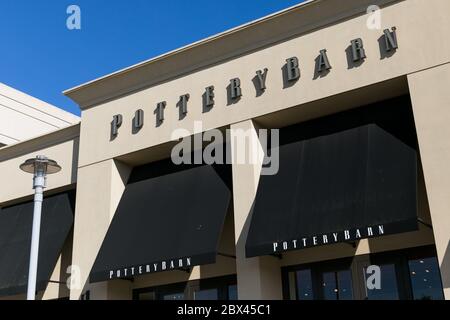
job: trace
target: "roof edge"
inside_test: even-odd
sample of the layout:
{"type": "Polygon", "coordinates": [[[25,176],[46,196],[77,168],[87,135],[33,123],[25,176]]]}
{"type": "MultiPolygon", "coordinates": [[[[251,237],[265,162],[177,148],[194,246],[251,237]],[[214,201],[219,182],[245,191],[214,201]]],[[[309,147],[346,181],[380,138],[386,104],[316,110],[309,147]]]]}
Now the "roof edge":
{"type": "Polygon", "coordinates": [[[308,5],[314,2],[319,2],[323,0],[306,0],[306,1],[257,19],[208,37],[178,48],[141,62],[95,79],[63,91],[63,95],[69,95],[74,92],[101,81],[113,77],[118,76],[138,68],[158,61],[181,52],[186,51],[192,48],[197,47],[234,33],[248,28],[259,23],[271,20],[276,17],[280,16],[304,6],[308,5]]]}

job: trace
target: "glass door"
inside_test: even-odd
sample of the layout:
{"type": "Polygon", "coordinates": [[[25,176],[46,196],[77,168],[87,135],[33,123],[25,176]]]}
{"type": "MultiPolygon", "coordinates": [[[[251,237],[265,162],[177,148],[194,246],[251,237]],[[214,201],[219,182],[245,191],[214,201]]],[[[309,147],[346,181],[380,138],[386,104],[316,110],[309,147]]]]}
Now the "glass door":
{"type": "Polygon", "coordinates": [[[321,262],[284,268],[283,274],[284,299],[297,300],[420,300],[440,300],[444,298],[439,266],[434,246],[416,248],[358,256],[352,258],[321,262]]]}
{"type": "Polygon", "coordinates": [[[325,300],[353,300],[353,288],[352,275],[350,270],[342,270],[340,271],[330,271],[321,273],[322,297],[325,300]]]}

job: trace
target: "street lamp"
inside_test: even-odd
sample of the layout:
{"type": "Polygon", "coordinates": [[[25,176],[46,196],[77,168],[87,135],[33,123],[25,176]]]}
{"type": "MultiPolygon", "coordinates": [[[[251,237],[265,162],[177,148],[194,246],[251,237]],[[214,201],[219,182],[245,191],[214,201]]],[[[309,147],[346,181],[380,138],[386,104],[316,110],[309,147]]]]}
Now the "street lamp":
{"type": "Polygon", "coordinates": [[[38,260],[39,245],[41,216],[41,211],[43,199],[43,191],[46,186],[46,174],[53,174],[59,172],[61,168],[56,161],[51,160],[44,156],[37,156],[36,158],[27,160],[22,164],[20,165],[20,169],[26,172],[34,175],[33,182],[33,189],[35,190],[32,235],[28,280],[27,300],[35,300],[37,274],[38,260]]]}

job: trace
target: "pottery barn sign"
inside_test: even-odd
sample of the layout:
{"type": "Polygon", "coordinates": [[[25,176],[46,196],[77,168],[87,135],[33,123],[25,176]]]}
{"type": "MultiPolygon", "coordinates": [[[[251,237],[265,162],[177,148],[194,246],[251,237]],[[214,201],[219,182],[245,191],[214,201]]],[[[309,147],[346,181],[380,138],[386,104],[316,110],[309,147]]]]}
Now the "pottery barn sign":
{"type": "Polygon", "coordinates": [[[273,242],[273,253],[276,254],[287,251],[319,246],[337,243],[357,241],[362,239],[376,237],[385,235],[385,225],[379,225],[375,226],[371,226],[364,228],[359,228],[340,231],[327,234],[316,235],[307,237],[303,237],[287,241],[273,242]]]}
{"type": "Polygon", "coordinates": [[[158,272],[168,271],[172,270],[181,269],[188,269],[192,267],[192,257],[187,257],[185,258],[176,259],[161,261],[154,263],[147,264],[127,267],[121,269],[109,270],[108,275],[109,280],[115,279],[126,278],[131,278],[140,275],[158,272]]]}
{"type": "MultiPolygon", "coordinates": [[[[349,62],[356,65],[363,62],[367,58],[362,38],[351,40],[347,51],[349,62]]],[[[286,60],[283,70],[285,82],[293,84],[301,77],[301,71],[298,57],[291,57],[286,60]]],[[[380,43],[381,51],[387,54],[394,53],[398,46],[396,28],[392,27],[391,29],[384,29],[380,43]]],[[[321,49],[316,60],[316,72],[320,75],[324,75],[332,70],[332,65],[328,57],[326,49],[321,49]]],[[[243,94],[241,86],[241,80],[238,78],[232,78],[227,88],[228,98],[236,104],[243,94]]],[[[255,84],[257,90],[262,94],[267,90],[266,82],[269,70],[265,69],[256,71],[255,84]]],[[[215,103],[215,86],[207,86],[203,94],[203,107],[208,110],[214,107],[215,103]]],[[[144,125],[144,110],[140,109],[135,112],[132,122],[132,128],[133,132],[138,132],[144,125]]],[[[113,116],[111,124],[111,140],[118,136],[119,130],[123,122],[123,117],[120,113],[113,116]]],[[[182,94],[179,98],[177,105],[179,109],[181,119],[187,115],[188,111],[188,103],[190,98],[190,94],[182,94]]],[[[161,125],[164,121],[164,111],[167,106],[167,102],[164,101],[157,103],[154,111],[157,126],[161,125]]]]}

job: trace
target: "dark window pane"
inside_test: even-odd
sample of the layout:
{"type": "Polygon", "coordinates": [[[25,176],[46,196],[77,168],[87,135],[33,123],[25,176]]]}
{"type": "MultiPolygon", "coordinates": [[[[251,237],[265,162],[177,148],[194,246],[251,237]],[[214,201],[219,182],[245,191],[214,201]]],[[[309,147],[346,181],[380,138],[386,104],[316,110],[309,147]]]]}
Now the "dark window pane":
{"type": "Polygon", "coordinates": [[[229,286],[228,287],[228,299],[231,300],[238,300],[237,287],[237,285],[231,285],[229,286]]]}
{"type": "Polygon", "coordinates": [[[398,300],[399,298],[395,265],[393,264],[386,265],[380,265],[380,289],[375,288],[370,290],[367,286],[367,281],[371,276],[371,274],[367,274],[366,268],[364,268],[365,283],[366,293],[366,298],[369,300],[398,300]]]}
{"type": "Polygon", "coordinates": [[[151,291],[153,292],[149,292],[141,293],[139,295],[139,300],[156,300],[155,293],[155,292],[151,291]]]}
{"type": "Polygon", "coordinates": [[[338,300],[338,292],[336,274],[335,272],[329,272],[323,274],[323,282],[322,284],[323,296],[325,300],[338,300]]]}
{"type": "Polygon", "coordinates": [[[161,300],[184,300],[184,293],[172,293],[174,294],[169,294],[163,295],[163,299],[161,300]]]}
{"type": "Polygon", "coordinates": [[[309,270],[302,270],[296,272],[296,276],[297,298],[299,300],[313,300],[312,283],[311,271],[309,270]]]}
{"type": "Polygon", "coordinates": [[[201,290],[197,291],[194,292],[194,300],[218,300],[218,290],[214,288],[214,289],[201,290]]]}
{"type": "Polygon", "coordinates": [[[353,299],[352,284],[351,273],[348,269],[344,271],[330,272],[323,273],[322,278],[323,279],[322,286],[323,298],[326,300],[349,300],[353,299]]]}
{"type": "Polygon", "coordinates": [[[443,291],[438,263],[436,257],[428,258],[408,261],[409,266],[411,282],[413,292],[413,296],[414,300],[444,300],[443,291]]]}

